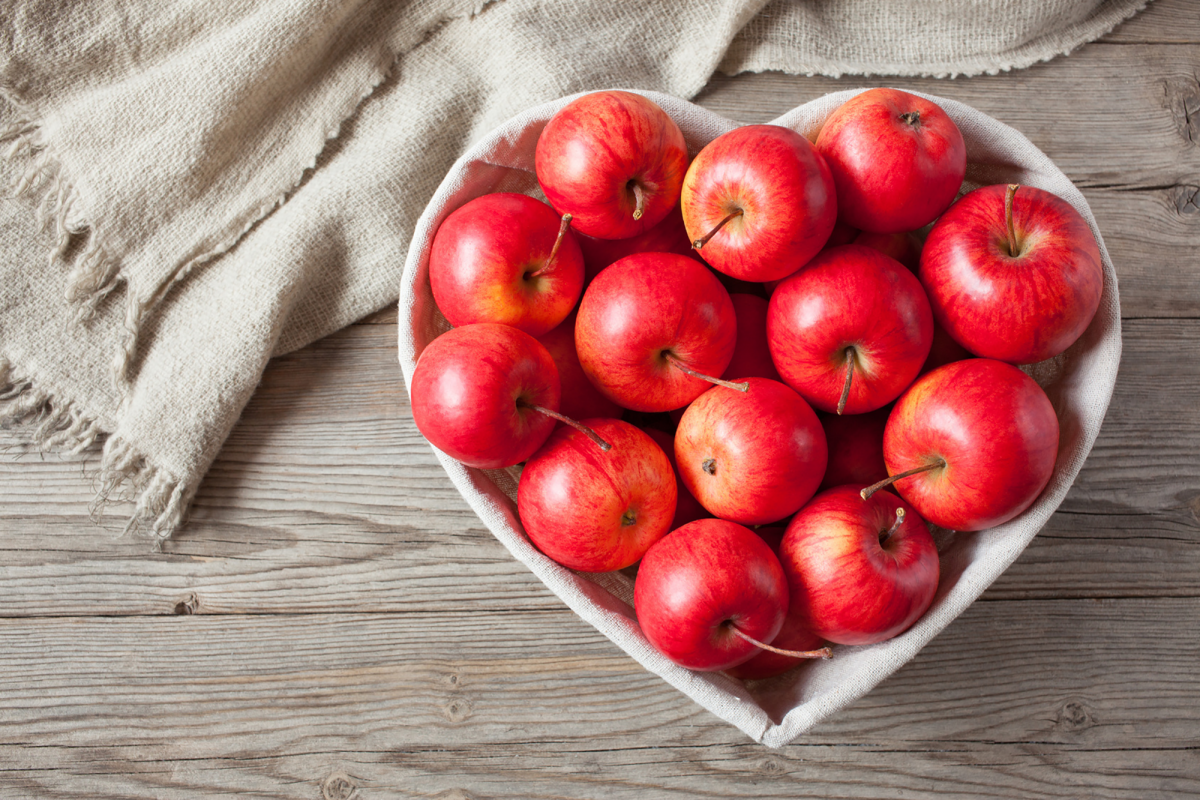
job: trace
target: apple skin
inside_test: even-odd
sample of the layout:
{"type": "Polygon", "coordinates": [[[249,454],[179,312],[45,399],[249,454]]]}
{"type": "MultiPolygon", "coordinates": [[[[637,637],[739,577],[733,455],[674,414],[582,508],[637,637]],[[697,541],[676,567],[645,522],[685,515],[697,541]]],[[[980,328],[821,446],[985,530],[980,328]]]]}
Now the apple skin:
{"type": "Polygon", "coordinates": [[[835,412],[845,384],[847,348],[855,348],[855,365],[844,413],[857,414],[879,409],[899,396],[916,377],[929,352],[932,341],[933,318],[922,286],[911,272],[878,251],[861,245],[847,245],[823,251],[804,269],[781,283],[772,296],[768,310],[767,333],[771,356],[783,380],[819,410],[835,412]]]}
{"type": "Polygon", "coordinates": [[[770,354],[766,335],[768,302],[765,298],[743,293],[731,293],[730,298],[735,310],[737,331],[734,353],[727,368],[721,377],[728,380],[735,380],[748,377],[761,377],[776,381],[781,380],[770,354]]]}
{"type": "MultiPolygon", "coordinates": [[[[775,676],[809,661],[763,650],[747,661],[725,671],[729,676],[744,680],[756,680],[775,676]]],[[[774,647],[796,651],[809,651],[818,649],[825,645],[825,641],[811,631],[806,617],[793,611],[791,602],[781,630],[770,643],[774,647]]],[[[781,543],[787,527],[761,526],[754,529],[755,533],[769,545],[778,557],[781,543]]]]}
{"type": "Polygon", "coordinates": [[[760,650],[731,631],[732,625],[758,641],[770,644],[782,626],[788,604],[787,584],[779,560],[764,541],[744,526],[718,519],[703,519],[685,525],[653,545],[642,560],[635,583],[635,609],[642,631],[656,648],[675,663],[694,670],[725,670],[751,658],[760,650]]]}
{"type": "Polygon", "coordinates": [[[828,465],[819,489],[823,490],[846,484],[873,484],[887,478],[888,474],[883,455],[883,437],[891,407],[885,407],[872,412],[852,415],[818,414],[825,434],[829,452],[828,465]]]}
{"type": "MultiPolygon", "coordinates": [[[[810,661],[810,659],[797,658],[763,650],[747,661],[724,671],[730,676],[743,680],[755,680],[773,677],[810,661]]],[[[769,644],[778,648],[802,652],[816,650],[826,645],[825,640],[811,630],[806,616],[789,612],[779,632],[769,644]]]]}
{"type": "Polygon", "coordinates": [[[1059,426],[1052,404],[1038,384],[1014,366],[990,359],[974,358],[947,364],[918,379],[893,407],[884,435],[884,455],[890,476],[943,460],[947,465],[898,480],[892,486],[930,523],[958,531],[978,531],[1004,523],[1030,507],[1051,478],[1058,450],[1059,426]]]}
{"type": "Polygon", "coordinates": [[[643,234],[659,223],[679,200],[681,183],[688,166],[686,143],[678,125],[652,101],[630,92],[604,91],[581,96],[554,115],[540,134],[535,150],[535,169],[539,182],[550,204],[560,213],[571,213],[578,232],[594,237],[616,239],[643,234]],[[636,199],[632,187],[636,184],[644,194],[643,214],[635,220],[636,199]]]}
{"type": "Polygon", "coordinates": [[[1098,309],[1103,286],[1103,269],[1098,246],[1085,220],[1070,204],[1050,192],[1027,186],[1018,187],[1012,203],[1013,224],[1020,249],[1016,256],[1010,255],[1005,207],[1006,185],[996,185],[979,188],[960,199],[941,217],[930,232],[921,257],[920,276],[939,324],[972,354],[1016,364],[1030,364],[1056,356],[1072,344],[1088,326],[1098,309]]]}
{"type": "Polygon", "coordinates": [[[624,410],[599,392],[586,376],[579,362],[575,347],[575,334],[576,312],[572,312],[562,323],[549,332],[537,338],[550,354],[558,371],[561,393],[559,412],[575,420],[596,417],[620,418],[624,410]]]}
{"type": "Polygon", "coordinates": [[[956,125],[937,104],[898,89],[876,88],[857,95],[830,114],[817,137],[815,148],[825,157],[835,183],[839,218],[855,228],[880,233],[915,231],[937,218],[954,200],[965,177],[966,155],[965,143],[956,125]],[[915,124],[905,121],[905,114],[920,116],[915,124]]]}
{"type": "Polygon", "coordinates": [[[579,234],[577,238],[583,255],[585,270],[585,286],[606,267],[627,256],[645,252],[668,252],[702,261],[692,247],[686,231],[678,204],[676,204],[661,222],[641,234],[622,239],[603,239],[579,234]]]}
{"type": "Polygon", "coordinates": [[[646,412],[668,411],[686,405],[712,386],[708,381],[685,374],[663,355],[668,352],[695,371],[715,377],[725,372],[736,346],[736,315],[728,294],[708,268],[689,258],[669,253],[645,253],[629,256],[608,267],[589,285],[580,303],[576,325],[576,349],[585,374],[604,395],[624,408],[646,412]]]}
{"type": "Polygon", "coordinates": [[[867,501],[860,498],[861,485],[853,484],[830,489],[816,496],[791,522],[780,548],[780,559],[788,579],[793,612],[806,621],[815,635],[837,644],[862,645],[883,641],[906,631],[930,607],[939,582],[938,552],[927,526],[910,505],[886,490],[876,491],[867,501]],[[896,520],[898,507],[906,511],[903,521],[884,543],[880,541],[896,520]]]}
{"type": "Polygon", "coordinates": [[[642,428],[643,431],[661,447],[669,460],[676,479],[677,497],[676,510],[670,527],[673,530],[695,520],[712,516],[687,489],[679,474],[674,454],[674,437],[667,432],[654,428],[642,428]]]}
{"type": "Polygon", "coordinates": [[[883,234],[866,231],[857,233],[853,243],[871,247],[894,259],[915,274],[918,272],[922,247],[921,241],[912,233],[901,233],[883,234]]]}
{"type": "Polygon", "coordinates": [[[789,129],[772,125],[747,125],[724,134],[706,145],[691,163],[683,184],[681,208],[689,237],[694,241],[706,236],[729,214],[741,208],[743,214],[728,221],[699,251],[702,258],[720,272],[745,281],[762,282],[780,279],[799,269],[826,244],[838,216],[832,176],[823,159],[803,136],[789,129]]]}
{"type": "Polygon", "coordinates": [[[414,420],[419,430],[435,447],[471,467],[502,468],[525,461],[548,438],[557,421],[526,406],[530,403],[557,411],[561,395],[557,371],[549,352],[534,338],[511,326],[489,323],[479,323],[450,330],[433,340],[421,353],[414,371],[410,395],[414,420]]]}
{"type": "Polygon", "coordinates": [[[719,517],[746,525],[771,523],[791,515],[813,496],[824,475],[828,456],[824,433],[815,413],[799,394],[781,383],[762,378],[748,378],[749,390],[744,393],[723,387],[713,387],[690,404],[681,419],[675,437],[675,456],[684,485],[708,511],[719,517]]]}
{"type": "Polygon", "coordinates": [[[952,338],[937,322],[935,317],[932,342],[929,354],[920,371],[921,376],[939,367],[952,362],[974,357],[970,352],[952,338]]]}
{"type": "Polygon", "coordinates": [[[561,425],[525,465],[518,486],[518,513],[529,539],[547,556],[568,568],[590,572],[603,572],[625,568],[637,562],[654,542],[668,534],[676,505],[676,479],[666,454],[649,436],[628,423],[613,419],[594,419],[582,421],[613,447],[605,453],[582,432],[561,425]]]}
{"type": "Polygon", "coordinates": [[[563,237],[553,265],[547,264],[562,222],[551,207],[531,197],[514,193],[493,193],[473,199],[447,216],[436,231],[429,257],[429,277],[434,299],[445,317],[455,327],[481,322],[509,324],[537,337],[557,326],[576,304],[583,289],[584,265],[580,248],[569,229],[563,237]],[[544,275],[529,277],[549,266],[544,275]]]}

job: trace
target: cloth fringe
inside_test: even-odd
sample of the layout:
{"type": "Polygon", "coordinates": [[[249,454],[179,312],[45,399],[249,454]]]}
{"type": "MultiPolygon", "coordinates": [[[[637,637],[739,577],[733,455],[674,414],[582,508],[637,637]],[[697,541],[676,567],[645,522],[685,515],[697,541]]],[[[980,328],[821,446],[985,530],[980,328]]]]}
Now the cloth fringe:
{"type": "MultiPolygon", "coordinates": [[[[75,258],[67,278],[65,299],[77,309],[76,321],[83,324],[93,317],[101,302],[123,283],[118,260],[109,254],[95,230],[72,214],[79,204],[78,191],[64,175],[62,167],[41,138],[39,125],[31,119],[19,117],[13,121],[0,127],[0,146],[7,145],[2,156],[10,161],[26,159],[25,169],[19,172],[10,189],[13,195],[31,197],[37,200],[37,222],[43,232],[50,231],[53,241],[48,258],[51,267],[64,262],[73,236],[88,234],[88,244],[75,258]]],[[[114,376],[120,385],[127,379],[127,365],[132,356],[142,315],[139,305],[137,317],[131,322],[127,313],[126,328],[127,332],[114,365],[114,376]]]]}
{"type": "MultiPolygon", "coordinates": [[[[153,465],[135,446],[120,437],[110,436],[104,443],[99,471],[95,477],[98,486],[96,499],[91,506],[92,516],[98,516],[109,502],[127,500],[135,504],[122,535],[139,534],[151,538],[155,550],[179,528],[195,490],[164,468],[153,465]]],[[[72,402],[62,400],[17,371],[8,359],[0,356],[0,424],[17,424],[32,426],[32,441],[41,452],[62,452],[78,455],[92,447],[105,433],[97,419],[89,415],[72,402]]]]}

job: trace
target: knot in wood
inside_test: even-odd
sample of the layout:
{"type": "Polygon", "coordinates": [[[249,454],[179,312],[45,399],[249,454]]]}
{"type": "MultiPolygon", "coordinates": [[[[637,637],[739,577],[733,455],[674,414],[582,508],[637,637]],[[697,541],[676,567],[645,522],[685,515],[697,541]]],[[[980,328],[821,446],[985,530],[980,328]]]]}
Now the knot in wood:
{"type": "Polygon", "coordinates": [[[357,795],[357,785],[351,777],[342,772],[334,772],[325,778],[321,787],[324,800],[351,800],[357,795]]]}
{"type": "Polygon", "coordinates": [[[173,613],[177,615],[190,615],[197,612],[199,605],[199,599],[194,593],[190,593],[174,605],[173,613]]]}

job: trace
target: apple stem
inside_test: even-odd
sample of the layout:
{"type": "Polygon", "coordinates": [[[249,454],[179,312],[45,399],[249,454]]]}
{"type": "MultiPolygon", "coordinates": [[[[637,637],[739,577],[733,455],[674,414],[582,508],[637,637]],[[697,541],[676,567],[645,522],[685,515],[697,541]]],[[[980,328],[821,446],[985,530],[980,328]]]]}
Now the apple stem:
{"type": "Polygon", "coordinates": [[[832,655],[831,647],[824,647],[809,651],[797,651],[782,649],[760,642],[742,631],[734,625],[730,625],[730,629],[738,636],[744,640],[762,649],[778,654],[791,657],[805,659],[829,659],[832,655]]]}
{"type": "Polygon", "coordinates": [[[573,218],[571,214],[563,214],[561,221],[559,230],[551,251],[544,266],[533,272],[526,275],[526,279],[532,279],[540,277],[553,269],[554,264],[557,253],[573,218]]]}
{"type": "Polygon", "coordinates": [[[846,376],[842,392],[839,401],[837,405],[836,412],[839,416],[843,414],[850,392],[854,367],[854,363],[855,347],[847,347],[845,351],[847,368],[846,376]]]}
{"type": "Polygon", "coordinates": [[[564,415],[540,405],[525,403],[519,401],[517,405],[522,405],[566,424],[586,435],[599,446],[601,450],[606,452],[612,449],[612,445],[603,439],[592,429],[564,415]]]}
{"type": "Polygon", "coordinates": [[[903,507],[898,507],[895,512],[895,520],[892,525],[880,538],[880,545],[883,545],[893,535],[903,522],[905,517],[906,512],[903,507]]]}
{"type": "Polygon", "coordinates": [[[724,225],[734,218],[740,216],[744,213],[743,209],[739,208],[724,217],[707,235],[692,242],[693,249],[700,249],[718,232],[722,229],[724,225]]]}
{"type": "Polygon", "coordinates": [[[895,482],[908,477],[938,468],[943,468],[947,466],[946,460],[938,458],[935,462],[911,469],[883,480],[865,488],[860,492],[861,497],[865,500],[869,499],[876,491],[887,487],[895,482]]]}
{"type": "Polygon", "coordinates": [[[1018,255],[1019,247],[1016,236],[1013,218],[1013,204],[1016,192],[1020,186],[1019,184],[1010,184],[1007,188],[1005,198],[1005,213],[1008,236],[1009,252],[1010,256],[1016,257],[1018,255]]]}
{"type": "Polygon", "coordinates": [[[631,181],[632,186],[630,188],[634,195],[636,204],[633,216],[634,221],[639,220],[643,217],[645,202],[644,191],[639,183],[635,181],[631,181]]]}
{"type": "Polygon", "coordinates": [[[900,115],[900,119],[906,123],[914,127],[920,123],[920,115],[919,111],[911,111],[900,115]]]}
{"type": "Polygon", "coordinates": [[[707,381],[716,385],[746,393],[749,387],[748,382],[735,383],[718,378],[712,377],[696,371],[684,364],[679,358],[669,351],[662,353],[667,361],[688,375],[697,378],[707,381]]]}

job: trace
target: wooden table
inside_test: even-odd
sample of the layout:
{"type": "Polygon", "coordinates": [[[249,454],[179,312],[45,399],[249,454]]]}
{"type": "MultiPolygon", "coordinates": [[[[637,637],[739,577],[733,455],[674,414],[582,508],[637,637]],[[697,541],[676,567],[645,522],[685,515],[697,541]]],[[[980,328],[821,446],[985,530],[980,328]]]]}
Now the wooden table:
{"type": "Polygon", "coordinates": [[[828,91],[865,84],[909,87],[965,101],[1024,132],[1082,188],[1096,215],[1119,273],[1126,355],[1104,429],[1068,500],[1014,566],[921,654],[870,694],[790,747],[769,751],[697,706],[638,665],[576,617],[507,554],[458,496],[413,425],[395,359],[395,313],[382,313],[292,355],[277,359],[201,489],[189,525],[157,555],[140,539],[119,537],[127,506],[88,516],[95,463],[38,455],[20,429],[0,435],[0,697],[0,798],[465,798],[1122,797],[1196,797],[1200,791],[1200,10],[1196,0],[1160,0],[1114,33],[1067,56],[1020,72],[960,80],[811,78],[766,74],[714,79],[699,102],[734,119],[761,121],[828,91]]]}

